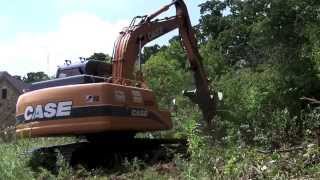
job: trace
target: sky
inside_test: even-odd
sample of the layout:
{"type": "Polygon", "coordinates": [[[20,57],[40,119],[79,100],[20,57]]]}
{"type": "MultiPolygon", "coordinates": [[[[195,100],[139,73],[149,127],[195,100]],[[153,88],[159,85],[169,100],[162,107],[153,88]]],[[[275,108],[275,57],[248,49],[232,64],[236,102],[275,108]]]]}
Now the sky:
{"type": "MultiPolygon", "coordinates": [[[[95,52],[100,52],[112,54],[113,44],[122,28],[128,25],[132,18],[137,15],[141,15],[150,14],[164,5],[170,3],[172,0],[22,0],[0,0],[0,71],[7,71],[12,75],[18,75],[23,76],[30,72],[43,71],[51,76],[55,74],[56,69],[58,65],[62,65],[66,59],[76,61],[80,57],[88,57],[95,52]]],[[[200,8],[197,6],[206,0],[185,0],[188,8],[191,19],[193,25],[197,24],[200,16],[200,8]]],[[[175,31],[151,43],[165,44],[173,36],[179,34],[175,31]]],[[[174,7],[166,14],[169,16],[174,15],[174,7]]]]}

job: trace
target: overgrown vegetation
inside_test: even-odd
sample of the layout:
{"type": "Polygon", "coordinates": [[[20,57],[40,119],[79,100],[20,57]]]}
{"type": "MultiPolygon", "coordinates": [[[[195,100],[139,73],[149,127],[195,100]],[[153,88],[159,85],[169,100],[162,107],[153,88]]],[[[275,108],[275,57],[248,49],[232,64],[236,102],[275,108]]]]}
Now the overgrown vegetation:
{"type": "Polygon", "coordinates": [[[209,133],[202,132],[199,110],[190,102],[180,94],[181,90],[192,88],[192,76],[187,71],[186,57],[180,43],[177,38],[173,38],[167,46],[160,47],[156,46],[149,48],[143,56],[145,63],[143,67],[147,81],[156,94],[161,106],[169,108],[174,97],[178,108],[174,115],[174,129],[164,136],[188,137],[190,158],[186,159],[182,158],[177,154],[173,162],[146,167],[137,159],[131,162],[126,162],[126,172],[120,171],[110,174],[102,169],[96,170],[88,170],[81,168],[71,169],[66,165],[62,165],[58,175],[54,175],[44,170],[37,172],[32,172],[26,163],[29,157],[23,154],[28,148],[48,144],[57,141],[44,139],[29,141],[25,140],[14,143],[0,145],[0,179],[46,179],[50,178],[69,179],[75,178],[104,179],[237,179],[265,179],[316,178],[320,177],[320,121],[319,102],[315,100],[320,98],[319,70],[320,66],[320,1],[314,0],[224,0],[209,0],[201,4],[201,15],[200,23],[196,26],[201,54],[211,82],[212,88],[223,93],[223,100],[218,103],[218,113],[215,119],[215,128],[209,133]]]}
{"type": "MultiPolygon", "coordinates": [[[[319,135],[319,113],[318,102],[305,100],[309,98],[319,99],[319,54],[320,16],[319,12],[320,2],[312,0],[290,0],[278,1],[274,0],[252,1],[226,1],[210,0],[200,5],[202,15],[197,29],[200,49],[209,77],[212,81],[212,88],[223,93],[224,98],[218,105],[218,112],[215,122],[216,126],[209,138],[200,145],[200,152],[195,153],[199,156],[210,154],[209,152],[201,152],[206,149],[227,148],[220,156],[224,162],[229,151],[234,154],[234,168],[240,173],[216,173],[221,177],[248,177],[250,166],[258,166],[250,163],[250,157],[267,160],[270,156],[257,153],[257,149],[271,152],[286,149],[293,150],[289,155],[297,159],[293,166],[299,166],[298,171],[288,168],[288,170],[274,169],[271,174],[257,173],[257,178],[266,178],[274,177],[283,178],[303,176],[306,171],[304,161],[300,155],[304,153],[292,149],[292,147],[302,147],[306,151],[308,144],[312,146],[318,143],[319,135]],[[238,160],[237,152],[249,157],[238,160]]],[[[186,73],[185,57],[181,56],[182,49],[177,39],[173,39],[168,47],[161,50],[150,58],[144,66],[147,78],[152,88],[157,92],[167,94],[158,94],[158,98],[166,105],[170,102],[168,98],[176,97],[180,109],[175,119],[176,131],[185,133],[189,136],[190,132],[184,131],[182,127],[189,123],[190,117],[195,117],[199,123],[200,118],[195,116],[195,107],[189,106],[189,102],[177,93],[184,88],[191,87],[190,75],[186,73]],[[153,69],[163,71],[153,74],[153,69]],[[161,83],[164,79],[168,84],[161,83]],[[170,65],[172,59],[176,62],[170,65]]],[[[220,167],[215,164],[208,165],[208,171],[213,171],[214,167],[220,167]]],[[[215,155],[204,157],[202,160],[206,162],[215,155]]],[[[190,138],[195,141],[203,135],[200,131],[196,139],[190,138]]],[[[228,171],[228,164],[222,171],[228,171]]],[[[194,129],[200,129],[198,124],[194,129]]],[[[190,150],[196,149],[191,145],[190,150]]],[[[202,172],[200,169],[194,172],[202,172]]],[[[275,165],[274,168],[281,168],[275,165]]],[[[276,154],[280,157],[284,155],[276,154]]],[[[198,167],[207,167],[202,165],[198,167]]]]}

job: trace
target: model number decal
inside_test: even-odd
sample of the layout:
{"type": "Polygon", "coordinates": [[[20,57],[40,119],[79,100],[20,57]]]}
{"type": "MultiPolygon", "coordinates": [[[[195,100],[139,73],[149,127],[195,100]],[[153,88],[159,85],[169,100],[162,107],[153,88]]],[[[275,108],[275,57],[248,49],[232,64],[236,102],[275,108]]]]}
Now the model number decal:
{"type": "Polygon", "coordinates": [[[142,95],[140,91],[133,90],[132,92],[133,102],[136,103],[143,103],[143,100],[142,95]]]}
{"type": "Polygon", "coordinates": [[[114,91],[114,96],[116,101],[122,103],[124,103],[126,100],[125,92],[119,90],[115,90],[117,91],[114,91]]]}
{"type": "Polygon", "coordinates": [[[140,117],[147,117],[148,115],[148,111],[144,109],[132,109],[131,112],[131,116],[140,117]]]}
{"type": "Polygon", "coordinates": [[[24,113],[24,117],[25,121],[40,119],[50,118],[59,117],[63,117],[70,116],[71,114],[72,105],[72,101],[66,101],[62,102],[54,103],[49,103],[45,105],[27,106],[24,113]]]}

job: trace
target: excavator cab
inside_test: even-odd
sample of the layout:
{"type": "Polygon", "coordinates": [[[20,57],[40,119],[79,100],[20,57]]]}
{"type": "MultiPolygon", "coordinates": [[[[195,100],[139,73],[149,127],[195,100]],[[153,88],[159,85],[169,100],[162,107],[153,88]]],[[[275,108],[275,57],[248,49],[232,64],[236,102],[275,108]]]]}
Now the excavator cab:
{"type": "Polygon", "coordinates": [[[94,76],[105,77],[107,78],[111,76],[112,72],[112,65],[109,63],[104,62],[100,61],[93,60],[89,60],[87,61],[75,64],[66,64],[60,67],[58,67],[56,75],[56,78],[63,78],[72,76],[83,75],[89,75],[94,76]]]}
{"type": "Polygon", "coordinates": [[[52,80],[44,81],[33,83],[31,85],[27,90],[26,88],[26,92],[33,91],[46,88],[62,86],[68,85],[83,84],[96,83],[108,81],[108,78],[110,78],[112,73],[112,65],[109,63],[104,62],[100,61],[91,60],[87,61],[74,64],[66,64],[62,66],[57,68],[56,78],[52,80]]]}

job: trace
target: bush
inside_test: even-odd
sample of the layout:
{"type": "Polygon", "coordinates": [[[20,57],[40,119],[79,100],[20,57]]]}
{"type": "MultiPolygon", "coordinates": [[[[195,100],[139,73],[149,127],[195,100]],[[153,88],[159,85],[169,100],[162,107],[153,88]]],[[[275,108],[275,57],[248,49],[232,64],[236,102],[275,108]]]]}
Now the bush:
{"type": "Polygon", "coordinates": [[[219,90],[223,92],[224,96],[224,101],[220,103],[218,111],[221,118],[224,122],[226,130],[230,140],[234,142],[239,140],[248,144],[258,143],[258,145],[272,145],[274,141],[294,143],[298,140],[302,140],[303,134],[306,129],[315,122],[315,115],[313,111],[313,116],[307,115],[308,108],[303,109],[303,103],[299,98],[299,93],[297,94],[296,90],[288,88],[283,80],[282,75],[276,66],[272,66],[262,65],[253,70],[251,69],[241,69],[230,72],[222,76],[218,83],[219,90]]]}

